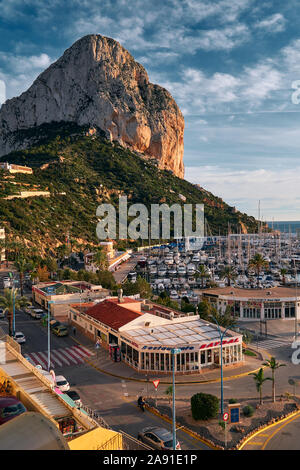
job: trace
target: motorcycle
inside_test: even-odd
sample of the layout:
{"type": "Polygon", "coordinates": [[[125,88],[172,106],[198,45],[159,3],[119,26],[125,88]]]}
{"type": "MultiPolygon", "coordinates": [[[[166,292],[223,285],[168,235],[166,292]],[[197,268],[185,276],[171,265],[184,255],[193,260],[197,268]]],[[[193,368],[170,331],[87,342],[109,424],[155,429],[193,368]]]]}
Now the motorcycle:
{"type": "Polygon", "coordinates": [[[144,400],[140,397],[138,400],[138,406],[141,410],[142,411],[144,412],[145,410],[145,404],[144,400]]]}

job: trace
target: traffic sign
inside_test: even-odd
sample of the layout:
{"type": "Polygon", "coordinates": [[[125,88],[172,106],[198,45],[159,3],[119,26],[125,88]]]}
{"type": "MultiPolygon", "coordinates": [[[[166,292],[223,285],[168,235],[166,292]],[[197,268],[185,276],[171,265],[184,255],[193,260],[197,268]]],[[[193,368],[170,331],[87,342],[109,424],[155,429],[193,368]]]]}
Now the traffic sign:
{"type": "Polygon", "coordinates": [[[227,422],[225,421],[227,421],[229,417],[229,413],[228,412],[224,412],[223,415],[223,421],[227,422]]]}
{"type": "Polygon", "coordinates": [[[157,390],[160,380],[158,379],[156,380],[154,380],[153,383],[156,390],[157,390]]]}

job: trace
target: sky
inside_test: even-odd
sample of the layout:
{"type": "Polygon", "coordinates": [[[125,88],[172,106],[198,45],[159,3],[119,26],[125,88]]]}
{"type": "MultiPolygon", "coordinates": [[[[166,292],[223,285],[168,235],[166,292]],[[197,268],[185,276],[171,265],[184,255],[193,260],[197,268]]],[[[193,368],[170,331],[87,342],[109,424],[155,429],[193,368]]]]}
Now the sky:
{"type": "Polygon", "coordinates": [[[146,68],[151,82],[159,84],[170,91],[183,113],[185,120],[184,158],[186,179],[203,187],[249,215],[258,216],[259,201],[262,220],[300,220],[300,3],[296,0],[285,2],[281,0],[125,0],[48,0],[0,0],[0,103],[25,91],[42,71],[61,56],[65,49],[82,36],[89,34],[99,34],[116,39],[146,68]]]}

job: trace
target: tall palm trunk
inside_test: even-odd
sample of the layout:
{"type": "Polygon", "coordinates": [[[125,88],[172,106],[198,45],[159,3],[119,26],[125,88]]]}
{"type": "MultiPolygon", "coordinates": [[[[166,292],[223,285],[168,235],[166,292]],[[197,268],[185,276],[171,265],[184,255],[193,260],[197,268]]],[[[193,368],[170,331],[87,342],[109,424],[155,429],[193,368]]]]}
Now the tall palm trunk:
{"type": "Polygon", "coordinates": [[[7,317],[8,317],[9,331],[9,336],[12,336],[13,332],[13,314],[12,312],[8,312],[7,317]]]}
{"type": "Polygon", "coordinates": [[[260,406],[262,403],[262,387],[261,385],[259,390],[260,394],[260,406]]]}
{"type": "Polygon", "coordinates": [[[19,273],[20,279],[20,289],[21,295],[23,298],[24,292],[23,294],[23,289],[24,273],[22,272],[19,273]]]}

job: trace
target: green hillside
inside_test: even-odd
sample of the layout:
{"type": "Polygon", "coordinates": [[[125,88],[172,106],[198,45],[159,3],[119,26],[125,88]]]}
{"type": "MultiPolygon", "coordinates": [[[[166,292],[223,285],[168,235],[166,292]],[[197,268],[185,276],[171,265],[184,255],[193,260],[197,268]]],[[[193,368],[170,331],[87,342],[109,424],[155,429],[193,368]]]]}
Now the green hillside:
{"type": "Polygon", "coordinates": [[[16,174],[13,178],[0,170],[0,225],[4,225],[10,233],[25,239],[30,243],[52,246],[64,242],[68,230],[71,238],[90,243],[97,243],[96,232],[96,207],[103,202],[111,202],[117,206],[120,194],[127,195],[129,204],[139,202],[148,206],[152,203],[181,203],[179,193],[187,198],[185,203],[204,203],[206,217],[210,231],[214,234],[226,234],[229,222],[232,230],[236,231],[242,226],[252,232],[256,230],[257,225],[254,218],[238,212],[210,193],[174,176],[168,171],[159,170],[155,164],[122,147],[116,143],[109,143],[100,131],[96,137],[86,136],[86,128],[70,124],[57,123],[45,125],[18,134],[18,139],[29,139],[33,144],[29,149],[12,152],[0,160],[31,167],[35,170],[33,175],[16,174]],[[33,189],[51,192],[49,197],[40,196],[23,199],[3,199],[8,196],[33,189]]]}

